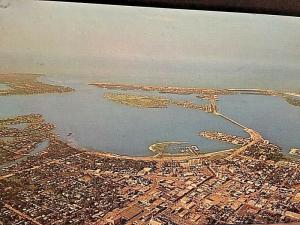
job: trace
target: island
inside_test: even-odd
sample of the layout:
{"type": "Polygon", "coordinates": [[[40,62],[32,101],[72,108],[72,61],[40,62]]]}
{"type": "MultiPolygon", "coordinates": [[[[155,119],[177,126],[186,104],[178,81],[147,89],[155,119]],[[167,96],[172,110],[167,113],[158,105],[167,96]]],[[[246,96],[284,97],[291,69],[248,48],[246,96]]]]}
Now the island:
{"type": "Polygon", "coordinates": [[[131,90],[152,91],[156,91],[162,93],[183,94],[187,95],[191,94],[208,95],[219,95],[224,94],[222,95],[233,93],[228,90],[224,89],[220,89],[202,88],[196,88],[178,87],[174,87],[166,86],[168,87],[159,86],[141,85],[129,84],[125,84],[105,83],[93,83],[89,84],[92,85],[96,86],[100,88],[112,89],[123,90],[131,90]]]}
{"type": "Polygon", "coordinates": [[[213,97],[209,103],[200,105],[201,104],[196,104],[191,101],[182,101],[171,99],[154,96],[138,95],[129,94],[123,93],[113,93],[109,92],[104,94],[104,98],[114,102],[130,106],[144,108],[167,108],[169,104],[170,105],[173,105],[185,108],[192,109],[202,110],[208,112],[214,112],[216,109],[214,98],[213,97]]]}
{"type": "Polygon", "coordinates": [[[74,89],[73,88],[56,85],[52,85],[41,82],[37,79],[43,75],[41,74],[32,74],[11,73],[7,74],[0,74],[0,84],[4,84],[8,86],[9,87],[2,90],[0,88],[0,96],[15,95],[30,95],[35,94],[56,93],[61,93],[74,91],[74,89]]]}
{"type": "Polygon", "coordinates": [[[162,108],[167,107],[168,104],[170,104],[170,100],[163,98],[152,96],[131,95],[127,94],[113,93],[105,93],[104,98],[105,98],[109,100],[123,104],[132,106],[137,107],[156,108],[162,108]]]}
{"type": "Polygon", "coordinates": [[[141,85],[131,84],[123,84],[107,83],[104,82],[100,83],[89,83],[91,85],[101,88],[117,90],[121,90],[125,91],[130,90],[153,91],[156,91],[160,93],[166,93],[186,95],[194,94],[199,95],[196,97],[210,99],[219,95],[245,94],[260,95],[273,96],[277,96],[282,98],[288,103],[295,106],[300,106],[300,94],[296,93],[284,92],[272,90],[256,89],[229,88],[225,89],[210,88],[182,87],[158,86],[141,85]]]}

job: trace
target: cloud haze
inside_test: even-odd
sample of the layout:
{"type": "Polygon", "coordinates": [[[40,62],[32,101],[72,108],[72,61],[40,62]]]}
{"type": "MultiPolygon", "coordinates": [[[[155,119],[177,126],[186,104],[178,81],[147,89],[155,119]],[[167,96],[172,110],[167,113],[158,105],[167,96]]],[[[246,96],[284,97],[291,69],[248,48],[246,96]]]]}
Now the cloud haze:
{"type": "Polygon", "coordinates": [[[129,75],[147,77],[169,76],[183,74],[201,74],[226,75],[243,74],[248,76],[260,74],[279,76],[283,73],[287,73],[294,77],[299,75],[300,67],[300,19],[292,17],[273,16],[231,13],[223,13],[203,11],[162,9],[83,4],[29,1],[14,1],[6,8],[0,9],[0,60],[2,72],[32,72],[74,74],[88,74],[114,76],[129,75]]]}

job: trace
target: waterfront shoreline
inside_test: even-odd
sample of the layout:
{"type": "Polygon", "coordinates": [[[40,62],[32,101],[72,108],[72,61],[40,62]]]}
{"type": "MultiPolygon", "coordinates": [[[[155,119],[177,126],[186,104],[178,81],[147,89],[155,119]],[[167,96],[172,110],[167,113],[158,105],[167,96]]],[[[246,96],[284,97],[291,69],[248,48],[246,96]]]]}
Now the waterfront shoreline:
{"type": "MultiPolygon", "coordinates": [[[[193,155],[165,155],[161,157],[151,156],[128,156],[74,146],[56,135],[51,125],[46,133],[50,143],[45,149],[29,158],[0,169],[0,185],[5,188],[5,193],[0,196],[4,203],[4,209],[21,216],[20,220],[36,221],[36,224],[51,224],[59,219],[76,223],[81,217],[89,224],[105,224],[120,217],[126,218],[126,224],[136,221],[142,222],[141,216],[145,216],[147,222],[152,220],[147,214],[155,212],[156,205],[168,204],[160,210],[164,216],[172,215],[171,221],[180,222],[181,212],[171,213],[170,209],[176,207],[183,207],[189,210],[193,218],[200,213],[194,209],[208,202],[215,205],[224,205],[237,215],[243,215],[238,208],[242,208],[247,212],[251,202],[254,194],[259,198],[263,197],[265,193],[261,188],[268,188],[269,193],[274,193],[273,201],[280,202],[283,198],[275,194],[277,189],[282,190],[291,180],[295,182],[290,184],[293,196],[287,204],[292,205],[294,200],[300,198],[300,192],[295,192],[298,188],[294,188],[293,183],[297,184],[297,161],[290,161],[283,158],[275,158],[278,148],[262,138],[258,132],[248,128],[244,130],[249,133],[252,140],[239,148],[229,149],[212,153],[193,155]],[[73,218],[66,218],[49,211],[53,217],[40,217],[36,215],[44,212],[44,198],[47,198],[46,207],[59,203],[58,210],[71,214],[73,218]],[[235,196],[239,193],[243,193],[245,201],[232,205],[231,202],[236,201],[235,196]],[[206,190],[214,190],[210,193],[203,195],[203,203],[193,193],[200,194],[206,190]],[[29,214],[27,209],[31,209],[32,202],[37,206],[33,209],[36,214],[29,214]],[[144,204],[152,205],[150,210],[142,211],[144,204]],[[75,203],[81,207],[75,208],[65,207],[75,203]],[[119,202],[112,201],[111,196],[116,196],[119,202]],[[226,198],[230,201],[219,202],[220,198],[226,198]],[[128,212],[132,212],[134,217],[126,217],[128,212]],[[89,196],[90,201],[82,201],[85,197],[89,196]],[[33,198],[28,202],[28,192],[33,198]],[[270,183],[269,187],[265,186],[266,181],[270,183]],[[160,199],[161,195],[166,196],[164,200],[160,199]],[[213,187],[221,185],[221,189],[213,187]],[[284,175],[285,183],[281,182],[284,175]],[[81,210],[88,207],[89,211],[81,210]],[[194,207],[191,211],[190,204],[194,207]],[[234,195],[226,195],[230,192],[234,195]],[[270,152],[273,148],[275,152],[270,152]],[[261,169],[257,171],[256,167],[261,169]]],[[[19,137],[26,137],[25,145],[38,134],[37,130],[46,129],[41,126],[32,126],[38,120],[40,125],[45,123],[41,115],[24,115],[19,117],[2,119],[0,125],[1,137],[8,137],[12,135],[19,137]],[[17,131],[13,125],[25,122],[29,123],[26,128],[22,127],[17,131]]],[[[216,211],[215,207],[209,207],[202,215],[203,221],[214,215],[216,211]]],[[[280,213],[288,220],[290,216],[299,215],[289,211],[280,213]]],[[[192,219],[177,224],[193,225],[194,223],[192,219]]],[[[233,137],[229,135],[226,139],[230,142],[233,137]]],[[[238,123],[230,118],[231,123],[238,123]]],[[[207,221],[200,224],[209,224],[207,221]]],[[[221,213],[226,216],[226,211],[221,213]]],[[[265,203],[261,206],[269,206],[265,203]]],[[[257,218],[258,222],[263,220],[257,218]]],[[[15,217],[9,219],[13,221],[15,217]]]]}

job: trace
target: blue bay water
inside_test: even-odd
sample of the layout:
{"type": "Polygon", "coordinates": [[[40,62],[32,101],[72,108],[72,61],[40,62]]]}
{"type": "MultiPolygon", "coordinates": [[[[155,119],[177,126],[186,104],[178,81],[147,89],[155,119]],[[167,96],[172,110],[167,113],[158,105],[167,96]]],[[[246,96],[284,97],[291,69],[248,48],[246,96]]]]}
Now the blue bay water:
{"type": "MultiPolygon", "coordinates": [[[[46,120],[56,125],[56,132],[64,139],[68,139],[67,135],[71,132],[73,142],[81,147],[128,155],[149,155],[148,146],[156,142],[169,141],[185,141],[196,145],[203,151],[216,151],[235,147],[231,144],[206,139],[199,136],[199,132],[207,130],[224,132],[235,135],[248,136],[242,129],[219,117],[197,110],[184,109],[175,106],[159,109],[136,108],[109,101],[103,98],[103,94],[109,90],[102,89],[88,85],[87,81],[80,78],[59,80],[55,77],[42,77],[44,82],[74,87],[77,91],[70,93],[21,96],[0,96],[0,118],[16,115],[32,113],[42,113],[46,120]]],[[[221,96],[218,105],[221,112],[243,124],[262,133],[263,136],[272,142],[280,145],[286,152],[291,147],[300,147],[299,137],[300,132],[299,127],[300,109],[290,105],[280,98],[276,97],[252,95],[234,95],[232,96],[221,96]]],[[[131,91],[136,94],[158,95],[181,100],[189,100],[200,104],[205,101],[193,95],[181,95],[131,91]]]]}
{"type": "MultiPolygon", "coordinates": [[[[77,89],[73,93],[37,95],[17,96],[1,96],[0,101],[1,108],[0,117],[5,117],[23,114],[34,113],[42,113],[47,121],[52,122],[57,126],[56,130],[62,138],[66,139],[69,132],[73,132],[73,138],[77,143],[81,147],[94,149],[129,155],[149,155],[148,146],[156,142],[169,141],[186,141],[192,144],[198,145],[201,150],[210,151],[225,149],[233,147],[233,145],[216,141],[212,141],[198,136],[198,132],[206,130],[215,130],[232,133],[238,135],[246,135],[240,128],[210,114],[196,110],[189,110],[173,106],[167,108],[159,109],[136,108],[109,101],[102,97],[107,90],[75,82],[63,83],[77,89]]],[[[166,94],[173,98],[177,97],[183,100],[183,96],[166,94]]],[[[204,101],[195,96],[195,101],[204,101]]],[[[187,99],[192,99],[194,96],[186,96],[187,99]]]]}
{"type": "Polygon", "coordinates": [[[291,148],[300,147],[300,107],[294,106],[289,104],[282,98],[273,96],[253,95],[247,95],[241,94],[239,95],[235,95],[221,96],[218,106],[221,112],[236,120],[241,122],[248,127],[255,129],[262,134],[264,138],[269,140],[273,143],[280,146],[287,153],[291,148]]]}

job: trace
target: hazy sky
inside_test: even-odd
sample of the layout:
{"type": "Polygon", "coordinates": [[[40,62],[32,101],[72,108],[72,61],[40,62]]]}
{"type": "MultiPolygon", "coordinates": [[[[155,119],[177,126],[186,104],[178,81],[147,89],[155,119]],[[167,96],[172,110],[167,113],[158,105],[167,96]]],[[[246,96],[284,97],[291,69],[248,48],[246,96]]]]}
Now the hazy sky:
{"type": "Polygon", "coordinates": [[[145,8],[69,3],[21,1],[15,0],[6,8],[0,7],[0,72],[29,72],[71,74],[89,74],[103,76],[148,76],[153,78],[161,76],[196,76],[196,74],[210,74],[215,76],[228,75],[236,77],[240,75],[253,76],[262,75],[280,77],[285,73],[295,79],[300,78],[300,18],[288,17],[200,11],[145,8]]]}

